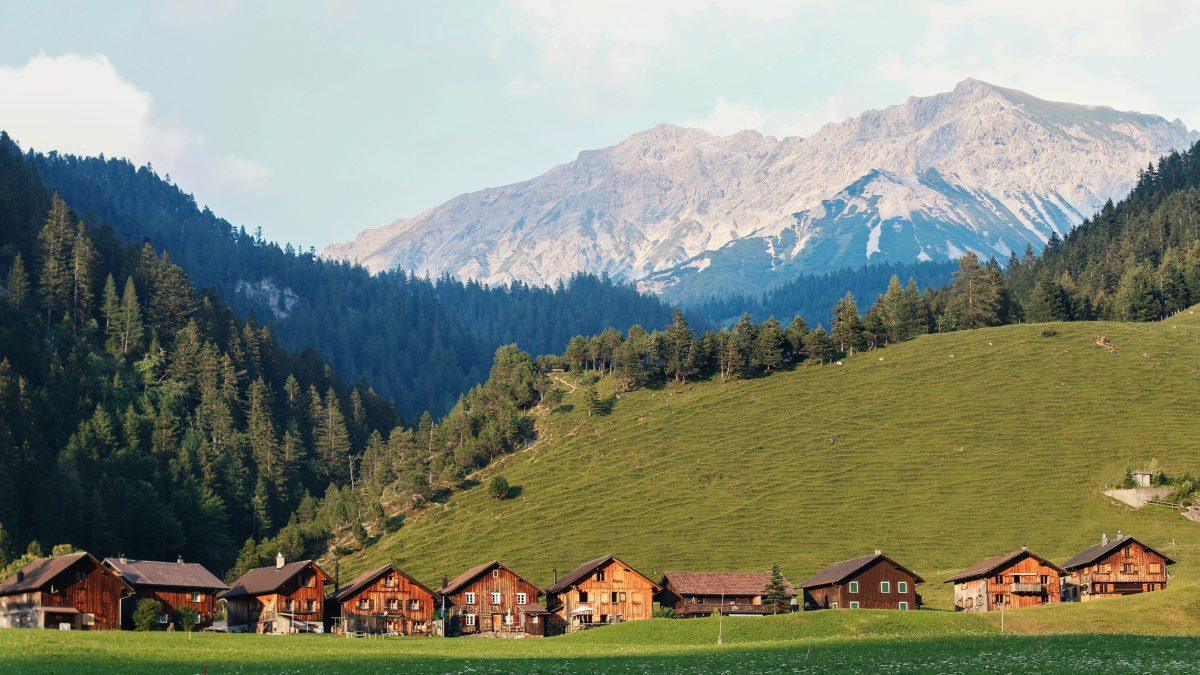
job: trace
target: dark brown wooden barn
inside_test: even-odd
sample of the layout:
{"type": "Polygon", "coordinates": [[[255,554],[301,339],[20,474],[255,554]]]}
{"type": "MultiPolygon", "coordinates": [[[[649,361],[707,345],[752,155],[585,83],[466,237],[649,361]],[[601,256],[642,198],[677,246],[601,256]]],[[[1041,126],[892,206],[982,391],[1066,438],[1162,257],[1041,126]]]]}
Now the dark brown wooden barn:
{"type": "Polygon", "coordinates": [[[1059,602],[1062,568],[1023,547],[1010,553],[986,558],[945,581],[954,584],[955,611],[979,612],[1026,607],[1059,602]]]}
{"type": "Polygon", "coordinates": [[[921,607],[921,597],[916,591],[916,585],[923,583],[923,579],[877,550],[874,554],[835,563],[797,585],[803,592],[803,608],[807,610],[816,609],[887,609],[912,610],[921,607]]]}
{"type": "MultiPolygon", "coordinates": [[[[748,616],[758,616],[772,613],[773,609],[763,604],[764,590],[771,578],[770,572],[705,572],[667,571],[660,582],[661,590],[657,596],[660,606],[674,609],[681,618],[709,616],[716,610],[725,615],[748,616]]],[[[795,595],[791,585],[785,578],[784,582],[790,594],[795,595]]]]}
{"type": "Polygon", "coordinates": [[[286,564],[283,555],[278,554],[275,566],[258,568],[247,571],[226,591],[217,597],[226,602],[228,624],[231,630],[242,630],[265,633],[321,632],[324,628],[325,586],[328,582],[328,576],[313,560],[303,560],[286,564]]]}
{"type": "Polygon", "coordinates": [[[438,592],[448,602],[447,631],[452,634],[467,635],[473,634],[538,637],[544,636],[548,611],[540,603],[541,590],[515,572],[498,561],[491,561],[467,570],[444,585],[438,592]]]}
{"type": "Polygon", "coordinates": [[[121,602],[134,593],[133,587],[103,566],[101,562],[85,551],[68,555],[41,559],[30,563],[0,585],[0,627],[16,627],[85,630],[117,630],[121,626],[121,602]]]}
{"type": "Polygon", "coordinates": [[[555,630],[571,632],[605,624],[652,618],[654,597],[661,589],[658,584],[614,556],[609,555],[584,563],[547,589],[547,606],[555,618],[555,630]]]}
{"type": "Polygon", "coordinates": [[[344,586],[335,590],[327,602],[328,615],[335,632],[401,635],[433,635],[437,633],[436,617],[440,600],[437,594],[403,571],[390,563],[364,572],[344,586]]]}
{"type": "Polygon", "coordinates": [[[173,563],[122,558],[108,558],[103,561],[104,566],[114,572],[135,589],[135,598],[124,603],[122,614],[122,629],[133,629],[133,612],[138,602],[144,599],[152,599],[161,603],[162,609],[158,623],[160,628],[167,628],[175,619],[176,612],[185,606],[195,609],[199,616],[198,627],[204,628],[211,625],[216,612],[215,601],[216,594],[227,589],[226,585],[200,564],[183,562],[182,557],[173,563]]]}
{"type": "Polygon", "coordinates": [[[1109,542],[1106,536],[1101,542],[1086,549],[1067,561],[1062,566],[1066,573],[1063,585],[1063,599],[1069,601],[1081,601],[1161,590],[1165,587],[1168,579],[1167,566],[1174,564],[1174,560],[1130,535],[1122,535],[1118,531],[1118,536],[1109,542]]]}

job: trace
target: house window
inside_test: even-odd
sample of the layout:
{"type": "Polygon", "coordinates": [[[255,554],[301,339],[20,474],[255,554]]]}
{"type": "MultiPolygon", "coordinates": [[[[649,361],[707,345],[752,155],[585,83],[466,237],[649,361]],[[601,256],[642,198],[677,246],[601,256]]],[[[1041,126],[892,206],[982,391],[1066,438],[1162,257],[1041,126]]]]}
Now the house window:
{"type": "Polygon", "coordinates": [[[998,606],[1004,604],[1004,594],[995,594],[993,598],[993,604],[998,606]]]}
{"type": "Polygon", "coordinates": [[[522,604],[527,604],[527,594],[523,592],[516,593],[516,600],[517,604],[524,605],[522,604]]]}
{"type": "Polygon", "coordinates": [[[368,598],[363,598],[359,600],[359,609],[368,610],[371,608],[371,600],[368,598]]]}
{"type": "Polygon", "coordinates": [[[1047,575],[1041,575],[1040,578],[1040,583],[1044,585],[1049,584],[1049,576],[1047,575]]]}
{"type": "Polygon", "coordinates": [[[498,579],[500,575],[500,571],[498,568],[492,570],[492,578],[494,579],[498,579]]]}
{"type": "Polygon", "coordinates": [[[1124,548],[1124,557],[1128,558],[1132,558],[1133,556],[1133,550],[1131,546],[1124,548]]]}
{"type": "Polygon", "coordinates": [[[582,590],[578,592],[578,598],[579,602],[583,603],[588,601],[588,593],[582,590]]]}
{"type": "Polygon", "coordinates": [[[620,596],[618,592],[611,592],[611,602],[616,603],[620,601],[620,596]]]}
{"type": "Polygon", "coordinates": [[[620,602],[625,602],[627,597],[625,592],[620,592],[619,597],[620,602]]]}
{"type": "Polygon", "coordinates": [[[850,601],[849,606],[850,609],[857,609],[860,607],[860,603],[857,601],[850,601]]]}
{"type": "Polygon", "coordinates": [[[902,601],[898,603],[898,609],[901,610],[908,610],[909,606],[908,602],[902,601]]]}
{"type": "Polygon", "coordinates": [[[848,591],[855,594],[859,592],[859,585],[858,581],[850,581],[848,585],[848,591]]]}
{"type": "Polygon", "coordinates": [[[891,590],[890,581],[880,581],[880,593],[890,593],[891,590]]]}
{"type": "Polygon", "coordinates": [[[76,581],[81,581],[85,580],[87,575],[85,572],[81,571],[77,571],[75,575],[76,581]]]}
{"type": "Polygon", "coordinates": [[[192,592],[190,595],[191,602],[195,603],[199,603],[203,601],[203,597],[201,593],[197,592],[192,592]]]}
{"type": "Polygon", "coordinates": [[[1135,565],[1132,563],[1122,563],[1122,574],[1133,574],[1135,571],[1135,565]]]}
{"type": "Polygon", "coordinates": [[[472,605],[476,604],[476,594],[472,592],[466,592],[465,595],[465,604],[472,605]]]}
{"type": "Polygon", "coordinates": [[[159,615],[158,620],[158,624],[167,624],[169,621],[169,615],[164,613],[159,615]]]}
{"type": "Polygon", "coordinates": [[[476,626],[476,615],[468,613],[463,615],[464,621],[465,626],[472,627],[476,626]]]}
{"type": "Polygon", "coordinates": [[[906,581],[897,581],[897,593],[904,594],[908,592],[908,586],[906,581]]]}
{"type": "Polygon", "coordinates": [[[1003,584],[1003,575],[996,575],[994,579],[994,583],[1000,585],[998,584],[1003,584]]]}
{"type": "Polygon", "coordinates": [[[608,615],[604,614],[601,614],[599,618],[601,624],[602,623],[603,624],[608,622],[608,615]]]}
{"type": "Polygon", "coordinates": [[[501,593],[497,592],[492,592],[490,595],[491,604],[496,605],[501,604],[501,593]]]}
{"type": "Polygon", "coordinates": [[[539,617],[535,615],[531,617],[530,621],[531,625],[537,625],[539,622],[539,617]]]}
{"type": "Polygon", "coordinates": [[[389,576],[385,578],[384,583],[385,587],[395,587],[397,581],[394,576],[389,576]]]}
{"type": "Polygon", "coordinates": [[[1153,574],[1157,574],[1161,573],[1161,564],[1157,563],[1149,563],[1149,573],[1153,574]]]}
{"type": "Polygon", "coordinates": [[[318,606],[315,600],[306,600],[306,608],[308,612],[314,612],[318,610],[318,606]]]}
{"type": "Polygon", "coordinates": [[[595,577],[596,581],[602,582],[606,580],[606,574],[605,570],[600,570],[596,572],[595,577]]]}
{"type": "Polygon", "coordinates": [[[410,599],[409,604],[409,610],[416,611],[421,609],[421,601],[418,599],[410,599]]]}
{"type": "Polygon", "coordinates": [[[392,610],[399,610],[399,600],[394,598],[387,600],[387,609],[392,610]]]}
{"type": "Polygon", "coordinates": [[[835,601],[830,604],[830,608],[833,609],[838,609],[839,605],[837,601],[835,601]]]}

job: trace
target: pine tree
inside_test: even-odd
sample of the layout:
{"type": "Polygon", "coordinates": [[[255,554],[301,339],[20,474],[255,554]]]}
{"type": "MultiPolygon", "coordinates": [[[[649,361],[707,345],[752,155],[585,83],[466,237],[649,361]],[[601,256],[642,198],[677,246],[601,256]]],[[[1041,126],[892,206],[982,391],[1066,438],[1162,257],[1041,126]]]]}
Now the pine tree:
{"type": "Polygon", "coordinates": [[[143,343],[145,330],[142,318],[141,308],[133,278],[127,276],[121,302],[121,354],[126,355],[140,351],[143,343]]]}
{"type": "Polygon", "coordinates": [[[810,332],[806,340],[806,349],[811,359],[823,364],[829,362],[837,351],[837,343],[827,334],[822,326],[818,325],[817,328],[810,332]]]}
{"type": "Polygon", "coordinates": [[[851,355],[865,348],[864,327],[853,294],[849,292],[833,307],[833,318],[830,336],[833,340],[838,352],[851,355]]]}
{"type": "Polygon", "coordinates": [[[342,480],[348,477],[349,460],[352,448],[350,438],[337,395],[331,387],[327,390],[323,407],[319,408],[318,422],[313,433],[322,474],[334,480],[342,480]]]}
{"type": "Polygon", "coordinates": [[[56,316],[61,317],[66,315],[71,305],[72,275],[72,257],[71,250],[74,233],[69,223],[70,216],[67,206],[56,193],[52,198],[50,211],[38,236],[40,265],[39,286],[47,319],[47,327],[51,324],[56,316]]]}
{"type": "Polygon", "coordinates": [[[252,500],[252,511],[254,519],[254,531],[257,537],[261,538],[267,536],[273,527],[271,515],[271,501],[266,479],[260,475],[256,482],[255,490],[252,500]]]}
{"type": "Polygon", "coordinates": [[[764,369],[768,373],[782,365],[783,361],[784,347],[786,339],[779,321],[773,317],[769,317],[759,328],[754,351],[754,366],[764,369]]]}
{"type": "Polygon", "coordinates": [[[101,309],[101,315],[104,321],[103,328],[106,337],[105,344],[107,350],[115,356],[122,353],[121,344],[123,313],[120,298],[118,297],[113,277],[110,273],[106,278],[102,292],[101,309]]]}
{"type": "Polygon", "coordinates": [[[26,309],[29,299],[29,278],[21,254],[17,253],[10,268],[6,283],[9,303],[18,310],[26,309]]]}
{"type": "Polygon", "coordinates": [[[763,604],[771,610],[772,614],[778,614],[790,610],[790,595],[779,565],[774,563],[771,570],[771,576],[763,591],[763,604]]]}
{"type": "Polygon", "coordinates": [[[696,368],[694,349],[694,334],[684,317],[682,311],[676,307],[672,324],[667,330],[665,336],[665,372],[668,377],[678,382],[686,382],[687,378],[695,374],[696,368]]]}
{"type": "Polygon", "coordinates": [[[796,315],[790,323],[786,331],[786,336],[789,359],[796,362],[801,361],[805,356],[805,341],[810,331],[808,325],[800,315],[796,315]]]}
{"type": "Polygon", "coordinates": [[[71,312],[73,325],[77,331],[86,326],[92,319],[94,308],[94,267],[96,259],[96,253],[83,221],[79,221],[74,236],[71,277],[72,285],[72,303],[71,312]]]}

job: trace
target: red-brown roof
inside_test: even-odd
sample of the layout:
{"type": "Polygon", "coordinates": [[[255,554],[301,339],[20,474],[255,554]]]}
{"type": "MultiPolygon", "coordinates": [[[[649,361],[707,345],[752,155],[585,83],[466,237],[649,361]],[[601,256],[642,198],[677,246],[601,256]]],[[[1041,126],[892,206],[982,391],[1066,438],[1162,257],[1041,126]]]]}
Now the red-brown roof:
{"type": "Polygon", "coordinates": [[[813,576],[799,584],[799,588],[811,588],[839,583],[856,574],[870,565],[881,560],[887,561],[895,567],[912,575],[915,583],[923,583],[923,579],[913,572],[904,567],[882,553],[878,553],[871,555],[837,562],[825,568],[813,576]]]}
{"type": "Polygon", "coordinates": [[[544,606],[536,604],[522,604],[517,606],[520,611],[528,615],[540,615],[549,614],[549,611],[544,606]]]}
{"type": "Polygon", "coordinates": [[[993,572],[1014,563],[1023,555],[1027,555],[1036,559],[1060,573],[1065,571],[1050,561],[1024,548],[1023,548],[1009,553],[985,558],[977,563],[957,574],[947,579],[946,583],[965,581],[988,576],[993,572]]]}
{"type": "MultiPolygon", "coordinates": [[[[771,577],[770,572],[707,572],[667,571],[664,575],[660,585],[679,595],[717,595],[750,596],[762,594],[771,577]]],[[[789,592],[794,592],[791,584],[784,577],[784,583],[789,592]]]]}
{"type": "Polygon", "coordinates": [[[232,599],[245,596],[252,596],[274,592],[302,571],[310,566],[324,573],[312,560],[303,560],[286,564],[280,568],[273,566],[256,568],[248,571],[235,581],[233,585],[218,597],[226,599],[232,599]]]}
{"type": "Polygon", "coordinates": [[[132,586],[148,586],[201,589],[210,590],[224,590],[229,587],[218,579],[202,565],[194,563],[151,561],[114,558],[105,558],[104,565],[112,569],[132,586]]]}
{"type": "MultiPolygon", "coordinates": [[[[72,554],[35,560],[24,567],[19,572],[0,584],[0,595],[7,595],[37,590],[41,588],[82,560],[90,559],[96,567],[101,567],[101,563],[85,551],[72,554]],[[17,578],[23,575],[22,579],[17,578]]],[[[121,578],[122,582],[130,591],[134,590],[121,578]]]]}
{"type": "Polygon", "coordinates": [[[559,593],[577,584],[594,571],[610,562],[618,562],[647,581],[657,590],[660,586],[630,566],[622,562],[612,554],[586,562],[568,574],[562,579],[545,590],[549,594],[559,593]]]}
{"type": "Polygon", "coordinates": [[[1071,570],[1090,565],[1094,562],[1104,558],[1131,542],[1135,542],[1164,558],[1164,562],[1169,565],[1176,563],[1172,558],[1138,540],[1129,534],[1112,540],[1106,544],[1102,543],[1091,546],[1067,561],[1061,566],[1065,570],[1071,570]]]}
{"type": "MultiPolygon", "coordinates": [[[[460,574],[436,592],[441,595],[449,595],[457,592],[483,574],[495,567],[500,567],[509,571],[522,581],[537,589],[537,586],[529,582],[514,571],[497,560],[494,560],[489,562],[473,567],[460,574]]],[[[537,593],[541,593],[540,588],[537,593]]]]}
{"type": "Polygon", "coordinates": [[[347,584],[333,593],[331,599],[342,602],[374,582],[384,574],[390,571],[406,578],[412,584],[425,591],[436,598],[437,594],[403,571],[391,564],[387,564],[382,566],[362,573],[347,584]]]}

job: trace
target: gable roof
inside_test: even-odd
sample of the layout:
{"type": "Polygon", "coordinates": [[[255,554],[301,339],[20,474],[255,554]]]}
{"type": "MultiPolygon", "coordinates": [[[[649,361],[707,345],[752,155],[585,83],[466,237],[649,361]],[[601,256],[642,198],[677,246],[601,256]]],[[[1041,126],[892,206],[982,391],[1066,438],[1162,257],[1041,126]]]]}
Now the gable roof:
{"type": "MultiPolygon", "coordinates": [[[[7,595],[38,590],[83,559],[90,559],[97,568],[101,567],[101,563],[87,552],[77,552],[68,555],[45,558],[32,561],[19,571],[24,575],[21,579],[15,574],[0,584],[0,595],[7,595]]],[[[132,592],[132,587],[118,575],[114,575],[132,592]]]]}
{"type": "Polygon", "coordinates": [[[1029,555],[1062,574],[1064,570],[1045,558],[1023,548],[1009,553],[985,558],[957,574],[947,579],[946,583],[970,580],[990,575],[994,571],[1010,564],[1023,555],[1029,555]]]}
{"type": "Polygon", "coordinates": [[[325,574],[312,560],[303,560],[286,564],[280,568],[273,566],[251,569],[238,578],[228,590],[220,594],[219,598],[230,599],[246,596],[251,596],[274,592],[302,571],[310,566],[325,574]]]}
{"type": "Polygon", "coordinates": [[[500,567],[507,570],[519,579],[533,587],[537,590],[539,594],[542,592],[538,587],[527,580],[510,568],[504,565],[499,560],[494,560],[471,568],[460,574],[436,592],[441,595],[449,595],[457,592],[480,576],[494,567],[500,567]]]}
{"type": "Polygon", "coordinates": [[[1135,542],[1163,557],[1166,564],[1174,564],[1175,560],[1135,538],[1131,535],[1124,535],[1105,544],[1101,543],[1091,546],[1065,562],[1061,567],[1065,570],[1071,570],[1086,566],[1106,557],[1112,553],[1122,548],[1129,542],[1135,542]]]}
{"type": "Polygon", "coordinates": [[[547,594],[559,593],[575,585],[599,568],[611,562],[618,562],[632,572],[639,575],[648,582],[657,590],[662,589],[659,585],[632,567],[622,562],[610,554],[605,556],[586,562],[568,574],[562,579],[545,590],[547,594]]]}
{"type": "Polygon", "coordinates": [[[923,579],[919,575],[904,567],[882,553],[869,555],[834,563],[799,584],[799,588],[810,588],[840,583],[850,577],[874,563],[881,560],[887,561],[895,567],[911,575],[916,583],[923,583],[923,579]]]}
{"type": "Polygon", "coordinates": [[[228,586],[215,577],[212,573],[200,564],[194,563],[151,561],[114,558],[105,558],[104,565],[112,569],[127,582],[134,586],[152,586],[225,590],[228,586]]]}
{"type": "Polygon", "coordinates": [[[427,592],[432,596],[437,597],[437,594],[403,571],[389,563],[377,568],[364,572],[356,577],[345,586],[335,591],[330,597],[334,600],[341,602],[373,583],[384,574],[390,571],[406,578],[410,583],[427,592]]]}
{"type": "MultiPolygon", "coordinates": [[[[659,585],[679,595],[761,595],[771,578],[770,572],[710,572],[666,571],[659,585]]],[[[794,592],[792,585],[785,577],[784,583],[789,592],[794,592]]]]}

